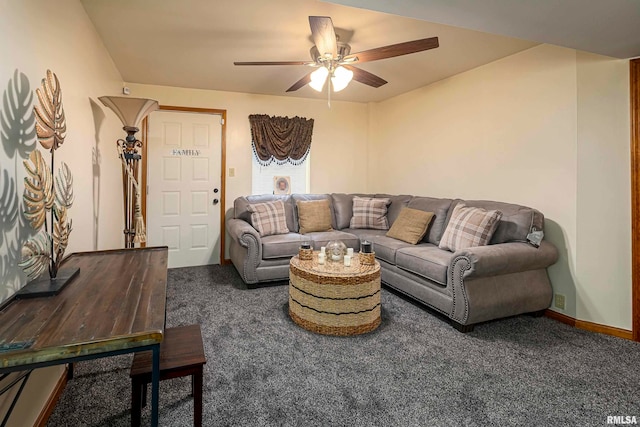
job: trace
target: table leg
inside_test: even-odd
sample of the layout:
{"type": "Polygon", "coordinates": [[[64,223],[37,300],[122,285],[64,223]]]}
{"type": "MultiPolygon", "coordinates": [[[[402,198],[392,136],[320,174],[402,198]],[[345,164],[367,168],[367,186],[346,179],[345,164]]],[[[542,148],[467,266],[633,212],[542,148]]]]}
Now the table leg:
{"type": "Polygon", "coordinates": [[[132,381],[132,393],[131,416],[131,427],[140,427],[141,423],[141,410],[142,406],[141,401],[143,390],[143,388],[146,389],[146,384],[142,383],[135,377],[132,381]]]}
{"type": "Polygon", "coordinates": [[[152,379],[151,416],[151,425],[154,427],[158,427],[159,399],[159,390],[160,368],[160,345],[153,345],[152,375],[152,379]]]}
{"type": "Polygon", "coordinates": [[[202,427],[203,395],[203,370],[202,365],[197,373],[192,376],[193,383],[194,399],[194,427],[202,427]]]}

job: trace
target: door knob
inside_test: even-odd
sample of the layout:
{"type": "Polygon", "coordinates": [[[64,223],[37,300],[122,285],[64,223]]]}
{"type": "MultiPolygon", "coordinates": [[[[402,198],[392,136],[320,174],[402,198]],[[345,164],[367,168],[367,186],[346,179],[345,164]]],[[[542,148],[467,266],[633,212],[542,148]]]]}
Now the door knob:
{"type": "Polygon", "coordinates": [[[217,199],[213,199],[213,205],[215,205],[219,203],[219,200],[217,199]]]}

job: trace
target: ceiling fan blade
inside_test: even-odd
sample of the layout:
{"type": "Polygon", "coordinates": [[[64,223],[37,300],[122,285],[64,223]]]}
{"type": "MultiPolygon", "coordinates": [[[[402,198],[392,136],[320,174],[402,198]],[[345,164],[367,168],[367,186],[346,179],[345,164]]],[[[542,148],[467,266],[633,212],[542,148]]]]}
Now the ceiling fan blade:
{"type": "Polygon", "coordinates": [[[234,65],[238,65],[242,66],[247,65],[312,65],[315,63],[308,61],[264,61],[262,62],[258,61],[256,62],[234,62],[234,65]]]}
{"type": "Polygon", "coordinates": [[[297,90],[303,87],[308,84],[311,80],[311,72],[304,76],[290,87],[286,92],[292,92],[297,90]]]}
{"type": "Polygon", "coordinates": [[[353,79],[359,82],[372,87],[377,88],[389,82],[365,70],[348,65],[341,65],[345,68],[353,72],[353,79]]]}
{"type": "Polygon", "coordinates": [[[309,16],[309,21],[314,43],[318,50],[321,56],[323,56],[327,53],[331,54],[331,58],[337,58],[337,42],[334,27],[330,17],[314,16],[309,16]]]}
{"type": "Polygon", "coordinates": [[[439,42],[437,37],[431,37],[397,44],[380,47],[369,50],[351,54],[345,57],[344,60],[348,60],[357,57],[357,62],[367,62],[400,56],[423,51],[439,47],[439,42]]]}

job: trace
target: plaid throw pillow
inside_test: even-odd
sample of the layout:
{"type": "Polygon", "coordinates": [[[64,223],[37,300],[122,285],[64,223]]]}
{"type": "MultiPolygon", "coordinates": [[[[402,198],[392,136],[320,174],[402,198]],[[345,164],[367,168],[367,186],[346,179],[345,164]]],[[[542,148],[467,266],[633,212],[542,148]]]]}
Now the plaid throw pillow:
{"type": "Polygon", "coordinates": [[[497,227],[502,216],[502,212],[495,210],[486,210],[481,208],[467,207],[463,204],[458,204],[454,209],[452,216],[442,237],[439,247],[453,252],[467,248],[487,245],[497,227]]]}
{"type": "Polygon", "coordinates": [[[251,222],[253,226],[259,233],[261,237],[278,234],[284,234],[289,233],[286,223],[286,219],[284,203],[280,199],[272,202],[249,204],[248,211],[251,212],[251,222]]]}
{"type": "Polygon", "coordinates": [[[366,198],[355,196],[353,199],[353,215],[350,222],[350,228],[359,229],[363,228],[368,229],[373,229],[388,230],[389,228],[387,217],[387,206],[391,201],[387,198],[366,198]]]}

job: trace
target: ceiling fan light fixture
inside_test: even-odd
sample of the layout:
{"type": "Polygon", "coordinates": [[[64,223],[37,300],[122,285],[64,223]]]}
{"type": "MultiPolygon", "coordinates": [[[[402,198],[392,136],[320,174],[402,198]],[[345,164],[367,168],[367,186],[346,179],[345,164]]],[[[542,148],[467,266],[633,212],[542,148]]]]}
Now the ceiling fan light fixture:
{"type": "Polygon", "coordinates": [[[334,92],[338,92],[344,89],[349,83],[353,77],[353,71],[347,69],[339,65],[334,71],[331,80],[334,92]]]}
{"type": "Polygon", "coordinates": [[[326,81],[329,71],[326,67],[320,67],[310,74],[310,79],[309,86],[315,90],[321,92],[326,81]]]}

